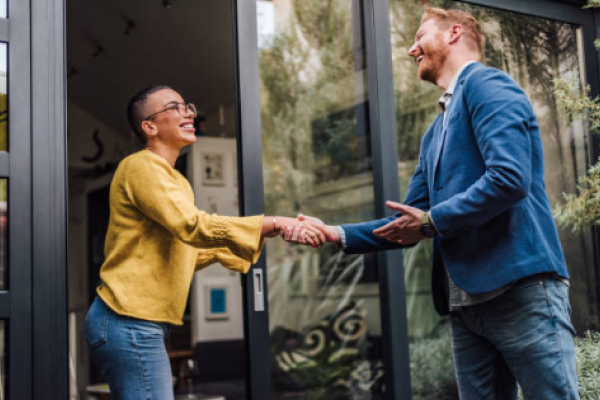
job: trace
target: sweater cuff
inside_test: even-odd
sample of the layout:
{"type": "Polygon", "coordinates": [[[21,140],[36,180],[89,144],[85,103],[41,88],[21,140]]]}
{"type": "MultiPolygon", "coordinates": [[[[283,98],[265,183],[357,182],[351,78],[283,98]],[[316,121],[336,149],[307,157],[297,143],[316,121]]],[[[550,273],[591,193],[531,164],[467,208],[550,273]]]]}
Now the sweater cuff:
{"type": "Polygon", "coordinates": [[[339,248],[343,250],[347,249],[346,248],[346,239],[345,230],[340,226],[335,226],[335,227],[338,232],[340,238],[340,242],[338,245],[339,248]]]}
{"type": "MultiPolygon", "coordinates": [[[[260,215],[260,225],[259,223],[260,228],[258,231],[258,243],[257,245],[251,261],[251,264],[256,264],[258,261],[262,252],[262,250],[264,247],[265,241],[265,237],[262,237],[261,233],[264,219],[264,215],[260,215]]],[[[243,272],[246,274],[247,270],[243,272]]]]}

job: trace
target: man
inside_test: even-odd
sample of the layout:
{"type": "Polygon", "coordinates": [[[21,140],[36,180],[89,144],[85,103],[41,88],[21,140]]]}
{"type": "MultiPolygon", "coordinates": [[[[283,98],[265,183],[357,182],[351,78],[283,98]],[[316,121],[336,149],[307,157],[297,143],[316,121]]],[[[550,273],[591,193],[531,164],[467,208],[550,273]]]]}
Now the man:
{"type": "MultiPolygon", "coordinates": [[[[334,239],[349,253],[364,253],[412,245],[421,240],[434,238],[434,265],[432,279],[435,307],[441,315],[450,313],[455,367],[461,399],[517,399],[517,381],[522,387],[526,399],[579,399],[575,366],[573,336],[568,295],[568,273],[544,184],[543,151],[539,127],[530,102],[519,86],[504,72],[480,64],[484,41],[480,26],[472,16],[462,11],[431,8],[425,12],[409,55],[415,59],[420,79],[433,83],[442,89],[441,112],[422,139],[419,163],[409,185],[404,205],[388,202],[387,206],[399,212],[395,216],[374,221],[327,228],[334,239]]],[[[283,237],[290,241],[294,230],[290,227],[283,237]]]]}

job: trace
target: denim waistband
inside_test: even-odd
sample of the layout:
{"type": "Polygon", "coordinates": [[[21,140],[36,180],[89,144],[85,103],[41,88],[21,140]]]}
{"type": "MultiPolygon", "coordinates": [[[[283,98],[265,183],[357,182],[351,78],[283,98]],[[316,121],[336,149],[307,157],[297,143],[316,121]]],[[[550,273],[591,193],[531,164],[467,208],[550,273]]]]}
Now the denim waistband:
{"type": "Polygon", "coordinates": [[[116,312],[102,300],[102,298],[97,295],[95,300],[107,313],[111,314],[111,317],[125,321],[129,320],[130,321],[137,321],[155,324],[159,326],[165,331],[165,335],[167,335],[171,332],[172,324],[165,322],[152,321],[133,317],[125,315],[120,314],[116,312]]]}

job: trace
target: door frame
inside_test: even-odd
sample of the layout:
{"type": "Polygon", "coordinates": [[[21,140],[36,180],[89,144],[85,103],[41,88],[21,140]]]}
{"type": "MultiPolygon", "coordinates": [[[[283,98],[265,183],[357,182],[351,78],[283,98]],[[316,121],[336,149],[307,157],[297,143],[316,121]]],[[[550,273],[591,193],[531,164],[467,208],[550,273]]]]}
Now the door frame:
{"type": "Polygon", "coordinates": [[[31,7],[29,2],[13,0],[8,3],[9,10],[8,19],[0,20],[0,40],[8,43],[8,108],[9,112],[8,131],[9,152],[0,152],[0,175],[4,178],[8,178],[8,232],[9,266],[8,270],[9,284],[8,291],[0,292],[0,317],[8,322],[7,346],[8,354],[8,397],[14,399],[32,399],[32,317],[31,313],[32,305],[32,252],[31,149],[31,128],[32,124],[31,99],[31,7]]]}
{"type": "MultiPolygon", "coordinates": [[[[29,312],[33,328],[30,346],[33,352],[33,381],[31,397],[23,397],[23,400],[34,398],[69,399],[68,295],[67,254],[67,189],[66,82],[65,0],[30,0],[31,9],[31,194],[32,223],[31,227],[32,247],[31,251],[32,263],[31,290],[32,308],[29,312]]],[[[9,0],[15,3],[21,0],[9,0]]]]}

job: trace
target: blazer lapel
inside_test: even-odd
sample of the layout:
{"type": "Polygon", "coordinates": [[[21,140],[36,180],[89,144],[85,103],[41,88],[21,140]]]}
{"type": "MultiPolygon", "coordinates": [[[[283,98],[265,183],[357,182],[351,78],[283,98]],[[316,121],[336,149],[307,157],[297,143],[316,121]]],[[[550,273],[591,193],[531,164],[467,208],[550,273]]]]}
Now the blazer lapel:
{"type": "MultiPolygon", "coordinates": [[[[454,115],[454,110],[458,101],[451,101],[450,106],[447,112],[446,119],[446,124],[443,123],[443,116],[441,119],[441,130],[436,141],[438,144],[436,148],[436,152],[434,156],[433,175],[433,179],[435,179],[437,169],[443,148],[446,135],[449,126],[454,115]]],[[[457,84],[453,96],[453,100],[455,100],[458,93],[459,88],[457,84]]]]}
{"type": "Polygon", "coordinates": [[[435,122],[433,136],[432,140],[431,159],[434,162],[428,166],[428,169],[430,177],[429,182],[431,182],[430,191],[433,189],[433,182],[435,178],[435,169],[437,166],[438,156],[441,149],[441,139],[443,127],[443,112],[438,117],[435,122]]]}
{"type": "Polygon", "coordinates": [[[445,127],[443,123],[443,115],[439,124],[441,131],[438,136],[436,131],[437,144],[434,155],[434,162],[432,170],[432,180],[431,191],[434,187],[433,184],[443,149],[446,135],[449,127],[457,111],[455,107],[459,107],[458,103],[462,101],[462,92],[464,83],[471,73],[483,66],[478,62],[468,66],[462,73],[453,92],[453,93],[449,108],[447,111],[445,127]]]}

